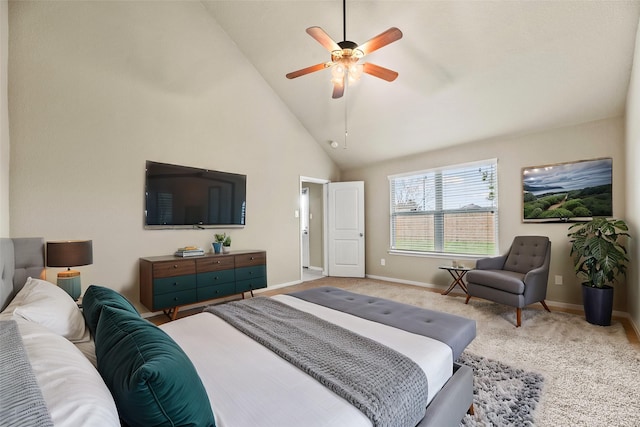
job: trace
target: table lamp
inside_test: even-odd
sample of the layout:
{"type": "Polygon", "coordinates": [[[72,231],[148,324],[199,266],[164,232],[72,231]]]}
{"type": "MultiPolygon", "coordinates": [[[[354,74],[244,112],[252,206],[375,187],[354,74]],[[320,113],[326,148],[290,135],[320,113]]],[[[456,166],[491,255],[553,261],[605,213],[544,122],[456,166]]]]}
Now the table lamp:
{"type": "Polygon", "coordinates": [[[68,293],[73,299],[77,301],[81,293],[81,285],[80,272],[75,270],[71,270],[71,267],[90,265],[93,261],[91,240],[74,241],[67,241],[47,242],[47,258],[46,265],[49,267],[67,267],[66,271],[58,273],[57,278],[57,285],[68,293]]]}

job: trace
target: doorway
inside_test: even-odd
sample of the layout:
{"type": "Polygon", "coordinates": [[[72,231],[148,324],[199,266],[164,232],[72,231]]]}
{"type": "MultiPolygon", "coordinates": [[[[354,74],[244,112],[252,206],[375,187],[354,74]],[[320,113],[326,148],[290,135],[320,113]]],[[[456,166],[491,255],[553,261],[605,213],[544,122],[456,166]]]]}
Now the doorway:
{"type": "Polygon", "coordinates": [[[326,206],[326,185],[330,181],[306,177],[300,177],[300,251],[301,281],[309,281],[327,276],[326,255],[326,216],[325,212],[326,206]]]}

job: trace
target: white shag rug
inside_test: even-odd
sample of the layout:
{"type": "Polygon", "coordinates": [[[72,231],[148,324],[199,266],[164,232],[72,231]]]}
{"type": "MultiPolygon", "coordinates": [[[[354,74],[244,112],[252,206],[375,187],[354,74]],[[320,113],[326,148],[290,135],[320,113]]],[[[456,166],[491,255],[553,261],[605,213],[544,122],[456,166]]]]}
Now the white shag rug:
{"type": "MultiPolygon", "coordinates": [[[[550,313],[533,308],[523,308],[521,328],[515,328],[516,309],[476,298],[465,305],[463,296],[444,296],[424,288],[369,279],[324,278],[310,282],[315,286],[334,286],[355,292],[386,298],[431,309],[460,315],[477,321],[477,337],[466,349],[468,353],[501,362],[512,368],[541,374],[544,380],[540,402],[532,415],[534,426],[598,426],[637,427],[640,423],[640,347],[629,344],[621,323],[614,321],[610,327],[595,326],[586,322],[582,316],[554,311],[550,313]]],[[[477,425],[487,426],[498,425],[503,422],[477,418],[477,425]]]]}

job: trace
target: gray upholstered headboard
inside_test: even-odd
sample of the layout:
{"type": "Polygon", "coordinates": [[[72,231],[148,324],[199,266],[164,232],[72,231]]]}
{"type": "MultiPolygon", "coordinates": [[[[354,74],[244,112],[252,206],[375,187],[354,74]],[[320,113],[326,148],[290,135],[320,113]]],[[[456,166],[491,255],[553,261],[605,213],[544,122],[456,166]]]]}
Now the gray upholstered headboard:
{"type": "Polygon", "coordinates": [[[28,277],[43,278],[45,273],[44,244],[44,238],[0,238],[0,310],[4,309],[7,304],[12,300],[15,295],[24,285],[28,277]]]}

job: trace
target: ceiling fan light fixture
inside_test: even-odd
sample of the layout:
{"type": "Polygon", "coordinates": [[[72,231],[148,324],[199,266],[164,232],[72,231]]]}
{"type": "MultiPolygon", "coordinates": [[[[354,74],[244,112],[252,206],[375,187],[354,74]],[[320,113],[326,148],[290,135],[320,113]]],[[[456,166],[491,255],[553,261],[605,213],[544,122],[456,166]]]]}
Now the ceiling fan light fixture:
{"type": "Polygon", "coordinates": [[[332,77],[331,82],[335,84],[340,84],[343,82],[345,74],[347,71],[342,62],[337,62],[331,67],[331,71],[332,77]]]}
{"type": "MultiPolygon", "coordinates": [[[[398,28],[392,27],[359,46],[356,42],[345,40],[336,43],[322,28],[316,26],[307,28],[306,32],[317,41],[331,53],[331,61],[314,65],[286,74],[287,78],[292,79],[327,68],[331,68],[332,76],[331,81],[334,86],[332,98],[340,98],[344,95],[345,82],[353,83],[359,80],[363,73],[391,82],[397,78],[398,72],[370,63],[356,64],[363,57],[381,48],[402,38],[402,33],[398,28]]],[[[343,35],[346,40],[346,0],[343,0],[343,35]]]]}
{"type": "Polygon", "coordinates": [[[364,68],[362,64],[352,63],[348,68],[348,77],[350,82],[354,82],[360,79],[363,73],[364,68]]]}

